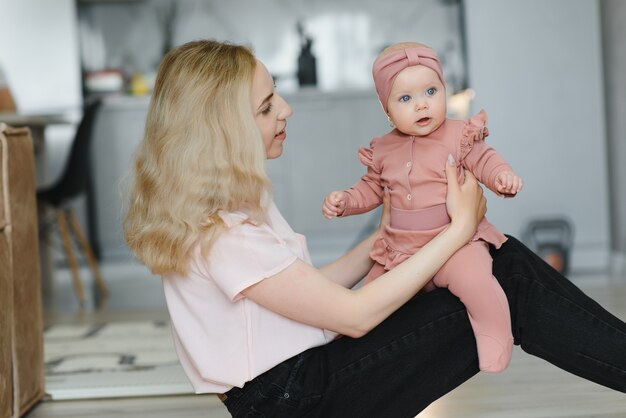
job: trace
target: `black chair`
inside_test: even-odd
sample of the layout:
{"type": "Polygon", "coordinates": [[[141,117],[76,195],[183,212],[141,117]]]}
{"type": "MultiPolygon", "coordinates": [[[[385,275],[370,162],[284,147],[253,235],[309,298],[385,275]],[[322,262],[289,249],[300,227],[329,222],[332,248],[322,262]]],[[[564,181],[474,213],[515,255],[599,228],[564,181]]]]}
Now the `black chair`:
{"type": "Polygon", "coordinates": [[[71,269],[74,287],[80,304],[84,307],[85,295],[79,275],[78,265],[72,249],[71,232],[79,244],[95,277],[97,301],[108,294],[107,285],[100,273],[97,260],[91,246],[87,240],[70,205],[72,200],[89,191],[90,183],[90,153],[94,123],[101,104],[100,99],[87,104],[84,108],[83,115],[76,132],[64,170],[57,182],[46,188],[37,191],[38,204],[44,208],[48,206],[54,209],[56,222],[58,226],[69,265],[71,269]]]}

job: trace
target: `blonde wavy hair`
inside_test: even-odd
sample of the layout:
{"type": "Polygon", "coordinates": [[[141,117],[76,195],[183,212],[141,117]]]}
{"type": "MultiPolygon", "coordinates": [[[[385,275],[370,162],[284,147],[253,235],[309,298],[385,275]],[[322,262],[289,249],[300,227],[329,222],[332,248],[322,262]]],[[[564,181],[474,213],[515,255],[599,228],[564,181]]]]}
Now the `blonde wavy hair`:
{"type": "Polygon", "coordinates": [[[257,62],[251,50],[245,46],[206,40],[187,43],[172,50],[164,57],[159,67],[146,121],[144,136],[135,156],[129,193],[128,209],[123,224],[126,241],[136,257],[155,274],[186,273],[191,252],[198,243],[205,256],[216,237],[227,228],[217,212],[226,211],[245,210],[251,222],[260,222],[264,216],[260,201],[264,192],[269,191],[270,185],[265,169],[265,150],[252,112],[250,92],[257,62]]]}

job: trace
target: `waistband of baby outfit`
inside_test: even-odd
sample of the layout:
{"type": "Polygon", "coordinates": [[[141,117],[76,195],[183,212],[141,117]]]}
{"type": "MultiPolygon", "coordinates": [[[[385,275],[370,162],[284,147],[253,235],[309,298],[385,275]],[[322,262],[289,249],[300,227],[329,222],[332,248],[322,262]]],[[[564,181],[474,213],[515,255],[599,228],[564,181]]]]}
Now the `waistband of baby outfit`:
{"type": "Polygon", "coordinates": [[[390,207],[390,227],[403,230],[428,230],[437,228],[448,224],[451,220],[447,213],[446,204],[440,204],[426,208],[409,210],[390,207]]]}

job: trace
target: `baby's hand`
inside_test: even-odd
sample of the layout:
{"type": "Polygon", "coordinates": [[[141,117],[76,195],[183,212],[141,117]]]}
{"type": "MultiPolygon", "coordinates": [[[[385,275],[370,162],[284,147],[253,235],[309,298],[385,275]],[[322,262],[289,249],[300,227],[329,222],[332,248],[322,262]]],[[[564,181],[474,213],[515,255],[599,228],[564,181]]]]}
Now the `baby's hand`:
{"type": "Polygon", "coordinates": [[[523,186],[523,180],[513,172],[508,170],[499,173],[496,178],[496,185],[497,191],[506,197],[510,197],[515,196],[519,192],[520,192],[523,186]]]}
{"type": "Polygon", "coordinates": [[[346,206],[346,197],[344,191],[335,191],[328,194],[324,200],[322,208],[323,215],[328,219],[341,215],[344,211],[346,206]]]}

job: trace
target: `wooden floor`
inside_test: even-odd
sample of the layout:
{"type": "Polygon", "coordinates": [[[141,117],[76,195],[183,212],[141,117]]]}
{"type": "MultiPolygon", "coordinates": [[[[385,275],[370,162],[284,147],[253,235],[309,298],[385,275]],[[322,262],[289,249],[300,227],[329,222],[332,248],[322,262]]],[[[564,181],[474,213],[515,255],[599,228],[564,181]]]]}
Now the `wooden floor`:
{"type": "MultiPolygon", "coordinates": [[[[512,361],[507,371],[501,374],[480,374],[433,404],[420,414],[419,418],[605,418],[626,418],[626,395],[613,391],[571,375],[541,360],[528,355],[516,347],[512,361]]],[[[106,418],[110,417],[193,418],[199,417],[214,418],[228,417],[226,410],[213,395],[197,396],[182,396],[71,401],[44,401],[27,414],[28,418],[56,417],[61,418],[106,418]]],[[[139,310],[121,309],[119,302],[115,308],[80,313],[62,312],[47,312],[46,323],[98,321],[116,319],[138,319],[166,317],[167,312],[160,308],[147,308],[139,310]]],[[[622,319],[626,320],[626,279],[601,280],[583,279],[572,279],[590,295],[622,319]]]]}

